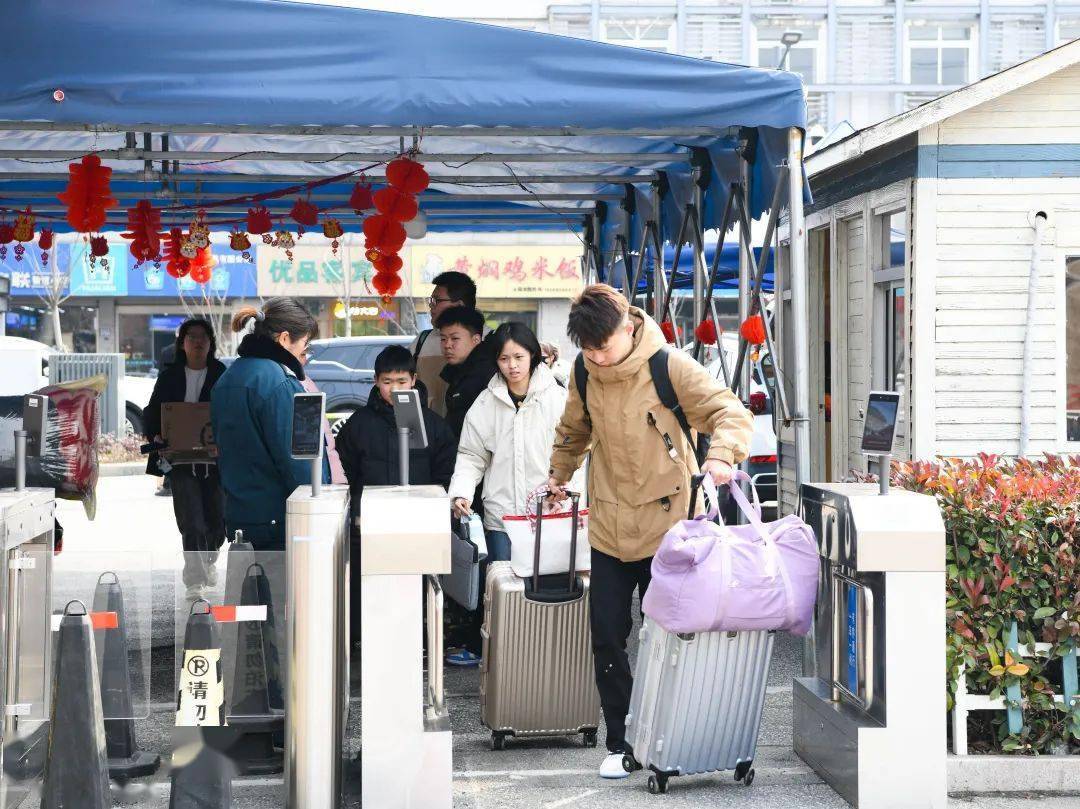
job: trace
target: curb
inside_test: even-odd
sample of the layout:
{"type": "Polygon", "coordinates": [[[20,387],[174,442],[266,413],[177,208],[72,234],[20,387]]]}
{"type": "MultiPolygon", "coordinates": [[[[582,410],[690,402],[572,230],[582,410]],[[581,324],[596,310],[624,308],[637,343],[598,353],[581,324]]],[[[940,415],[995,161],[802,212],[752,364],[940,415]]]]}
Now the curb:
{"type": "Polygon", "coordinates": [[[1072,755],[1033,757],[1029,756],[979,755],[958,756],[948,755],[947,761],[948,793],[952,795],[999,793],[1036,792],[1050,794],[1080,794],[1080,756],[1072,755]]]}
{"type": "Polygon", "coordinates": [[[136,462],[114,463],[103,464],[99,465],[99,478],[111,477],[130,476],[145,474],[146,466],[146,461],[134,461],[136,462]]]}

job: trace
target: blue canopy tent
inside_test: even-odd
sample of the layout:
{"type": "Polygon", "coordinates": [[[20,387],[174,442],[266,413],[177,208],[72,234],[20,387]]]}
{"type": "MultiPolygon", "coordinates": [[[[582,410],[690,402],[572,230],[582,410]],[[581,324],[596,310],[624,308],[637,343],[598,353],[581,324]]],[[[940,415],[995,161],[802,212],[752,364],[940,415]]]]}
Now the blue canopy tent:
{"type": "MultiPolygon", "coordinates": [[[[346,204],[360,171],[378,184],[386,162],[413,149],[432,175],[432,188],[419,197],[430,230],[569,229],[582,237],[585,273],[600,278],[608,258],[626,250],[661,261],[664,243],[687,244],[700,257],[702,233],[789,206],[793,225],[791,266],[797,355],[805,354],[805,257],[802,210],[806,187],[801,167],[805,104],[801,82],[794,74],[458,21],[278,0],[101,0],[93,3],[35,0],[7,20],[8,65],[0,92],[0,215],[32,206],[40,223],[65,230],[64,209],[55,196],[66,184],[68,163],[95,152],[114,172],[112,188],[121,205],[110,212],[107,227],[121,228],[125,209],[144,197],[163,209],[164,225],[186,225],[195,209],[205,208],[211,227],[229,227],[256,201],[283,218],[299,192],[353,230],[363,217],[346,204]]],[[[695,318],[705,317],[709,293],[700,274],[694,274],[695,318]]],[[[664,272],[657,272],[650,300],[662,307],[669,286],[664,272]]],[[[809,387],[796,393],[795,424],[802,435],[809,387]]]]}

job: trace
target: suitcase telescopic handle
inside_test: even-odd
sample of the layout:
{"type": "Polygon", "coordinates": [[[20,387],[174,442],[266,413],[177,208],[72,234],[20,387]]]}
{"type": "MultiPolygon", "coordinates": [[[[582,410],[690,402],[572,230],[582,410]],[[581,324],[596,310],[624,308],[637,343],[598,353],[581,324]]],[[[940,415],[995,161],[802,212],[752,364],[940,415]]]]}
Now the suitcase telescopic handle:
{"type": "MultiPolygon", "coordinates": [[[[571,500],[571,518],[572,522],[569,567],[569,579],[568,592],[575,593],[576,575],[576,554],[578,535],[579,507],[580,493],[571,491],[565,491],[571,500]]],[[[537,514],[534,539],[533,564],[533,593],[539,592],[539,579],[540,555],[543,514],[543,497],[536,497],[536,504],[537,514]]]]}

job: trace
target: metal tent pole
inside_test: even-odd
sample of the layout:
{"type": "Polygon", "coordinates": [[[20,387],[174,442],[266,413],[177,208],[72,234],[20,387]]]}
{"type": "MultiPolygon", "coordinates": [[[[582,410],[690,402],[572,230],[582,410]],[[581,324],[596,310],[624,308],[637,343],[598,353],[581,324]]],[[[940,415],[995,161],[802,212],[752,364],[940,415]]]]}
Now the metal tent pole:
{"type": "Polygon", "coordinates": [[[651,191],[653,215],[654,219],[651,223],[651,234],[653,250],[655,259],[652,277],[652,282],[649,287],[651,310],[654,318],[658,323],[661,319],[661,304],[663,300],[663,293],[660,280],[664,275],[663,230],[663,215],[662,208],[667,187],[665,175],[661,174],[656,181],[651,184],[651,191]]]}
{"type": "Polygon", "coordinates": [[[705,269],[702,232],[704,227],[703,207],[704,201],[703,190],[700,184],[703,171],[699,168],[695,168],[693,173],[694,179],[694,192],[692,206],[693,227],[692,234],[693,268],[693,323],[695,327],[703,321],[704,317],[706,301],[705,278],[705,269]]]}
{"type": "Polygon", "coordinates": [[[810,405],[808,315],[808,269],[807,246],[803,201],[804,174],[803,169],[803,132],[794,126],[788,133],[788,169],[790,244],[789,264],[791,276],[792,326],[794,353],[794,418],[797,488],[810,480],[810,452],[809,419],[810,405]]]}
{"type": "MultiPolygon", "coordinates": [[[[740,242],[739,259],[738,312],[740,326],[751,314],[751,301],[752,245],[752,237],[748,215],[739,218],[739,238],[740,242]]],[[[740,172],[741,179],[739,192],[742,196],[744,210],[749,207],[750,163],[742,156],[740,172]]],[[[748,397],[751,377],[750,363],[738,363],[739,371],[736,382],[738,390],[748,397]]],[[[740,348],[744,347],[740,337],[740,348]]]]}

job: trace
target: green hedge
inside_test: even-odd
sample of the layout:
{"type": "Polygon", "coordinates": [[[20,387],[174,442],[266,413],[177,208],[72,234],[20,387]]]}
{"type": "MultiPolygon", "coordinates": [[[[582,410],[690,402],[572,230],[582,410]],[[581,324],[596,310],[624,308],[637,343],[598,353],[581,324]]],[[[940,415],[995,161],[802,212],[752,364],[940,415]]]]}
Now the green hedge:
{"type": "Polygon", "coordinates": [[[973,748],[994,752],[1046,753],[1068,746],[1075,753],[1080,736],[1080,700],[1068,708],[1055,706],[1050,692],[1060,689],[1060,658],[1080,636],[1080,458],[1006,461],[990,454],[968,461],[951,459],[893,465],[893,480],[898,486],[937,497],[947,531],[947,674],[948,704],[952,707],[959,664],[965,663],[969,691],[998,697],[1013,682],[1020,684],[1025,723],[1021,734],[1009,734],[1004,712],[989,712],[972,734],[973,748]],[[1049,655],[1014,659],[1004,648],[1009,625],[1018,622],[1020,644],[1052,643],[1049,655]]]}

